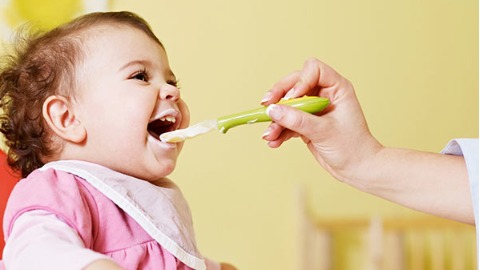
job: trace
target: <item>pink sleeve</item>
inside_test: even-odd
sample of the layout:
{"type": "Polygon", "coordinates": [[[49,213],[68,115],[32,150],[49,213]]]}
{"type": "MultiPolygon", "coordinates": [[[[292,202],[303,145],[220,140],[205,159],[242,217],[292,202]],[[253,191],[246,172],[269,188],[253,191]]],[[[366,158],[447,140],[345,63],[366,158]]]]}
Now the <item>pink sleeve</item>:
{"type": "Polygon", "coordinates": [[[38,210],[27,212],[16,219],[11,232],[4,249],[3,257],[5,268],[9,270],[46,269],[54,270],[59,269],[70,269],[81,270],[93,262],[100,259],[111,259],[108,257],[86,248],[78,234],[69,226],[53,214],[46,211],[38,210]]]}

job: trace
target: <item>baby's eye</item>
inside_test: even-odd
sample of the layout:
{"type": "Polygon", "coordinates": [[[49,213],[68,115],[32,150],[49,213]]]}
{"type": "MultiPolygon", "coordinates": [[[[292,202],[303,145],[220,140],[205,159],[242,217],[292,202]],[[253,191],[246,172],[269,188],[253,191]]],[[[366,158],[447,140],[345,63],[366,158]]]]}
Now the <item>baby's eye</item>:
{"type": "Polygon", "coordinates": [[[149,81],[149,77],[146,71],[142,70],[143,71],[139,71],[134,74],[131,78],[137,80],[139,80],[147,82],[149,81]]]}
{"type": "Polygon", "coordinates": [[[169,80],[168,79],[167,84],[174,86],[178,88],[179,86],[179,81],[175,79],[171,80],[169,80]]]}

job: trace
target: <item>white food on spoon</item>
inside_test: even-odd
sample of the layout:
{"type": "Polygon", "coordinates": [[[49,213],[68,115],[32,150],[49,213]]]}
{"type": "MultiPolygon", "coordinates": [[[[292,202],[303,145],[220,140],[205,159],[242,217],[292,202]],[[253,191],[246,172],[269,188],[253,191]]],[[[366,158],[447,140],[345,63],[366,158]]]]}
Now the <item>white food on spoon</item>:
{"type": "Polygon", "coordinates": [[[181,142],[187,139],[203,134],[208,133],[208,132],[217,128],[217,120],[207,120],[194,125],[187,128],[164,133],[160,135],[160,140],[164,142],[168,142],[172,143],[181,142]]]}

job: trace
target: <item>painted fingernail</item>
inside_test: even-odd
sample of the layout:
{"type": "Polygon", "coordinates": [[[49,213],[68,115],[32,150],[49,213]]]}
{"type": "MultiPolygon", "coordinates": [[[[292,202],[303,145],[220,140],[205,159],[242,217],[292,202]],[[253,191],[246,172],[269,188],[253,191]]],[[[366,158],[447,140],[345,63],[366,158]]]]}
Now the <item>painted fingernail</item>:
{"type": "Polygon", "coordinates": [[[266,112],[272,119],[273,120],[277,120],[281,118],[282,116],[282,108],[279,106],[275,104],[272,104],[267,107],[266,112]]]}
{"type": "Polygon", "coordinates": [[[269,101],[272,95],[272,94],[269,90],[264,96],[261,101],[261,103],[264,103],[269,101]]]}
{"type": "Polygon", "coordinates": [[[264,138],[268,136],[269,134],[270,136],[271,130],[270,126],[268,129],[267,127],[267,130],[262,134],[262,138],[264,138]]]}
{"type": "Polygon", "coordinates": [[[285,95],[283,99],[287,100],[293,98],[295,94],[295,90],[293,87],[292,89],[288,91],[286,95],[285,95]]]}

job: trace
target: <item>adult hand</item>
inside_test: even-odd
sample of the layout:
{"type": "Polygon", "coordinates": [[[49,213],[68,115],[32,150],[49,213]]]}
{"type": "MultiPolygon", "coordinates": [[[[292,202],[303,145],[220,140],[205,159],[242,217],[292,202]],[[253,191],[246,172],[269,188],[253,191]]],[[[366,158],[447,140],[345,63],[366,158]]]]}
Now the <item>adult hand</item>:
{"type": "Polygon", "coordinates": [[[408,149],[401,149],[382,146],[371,134],[351,83],[327,65],[316,59],[308,59],[301,71],[294,72],[277,82],[262,100],[262,104],[269,105],[267,112],[274,122],[269,126],[263,137],[271,148],[276,148],[290,138],[300,136],[316,159],[326,170],[336,178],[361,190],[416,210],[472,224],[474,221],[468,176],[464,159],[460,156],[444,155],[408,149]],[[331,105],[318,115],[312,115],[287,106],[274,104],[282,98],[290,98],[299,97],[305,95],[317,95],[330,99],[331,105]]]}
{"type": "Polygon", "coordinates": [[[262,101],[262,105],[270,105],[267,111],[274,122],[268,128],[263,137],[267,141],[269,146],[273,148],[279,147],[282,143],[291,138],[300,136],[319,163],[336,178],[345,182],[355,171],[365,157],[379,151],[382,147],[375,138],[371,135],[353,87],[351,83],[326,64],[313,58],[306,61],[302,70],[294,72],[281,79],[267,93],[262,101]],[[282,97],[291,98],[300,97],[305,95],[326,97],[332,102],[324,111],[317,115],[312,115],[287,106],[277,105],[271,105],[279,101],[282,97]]]}

